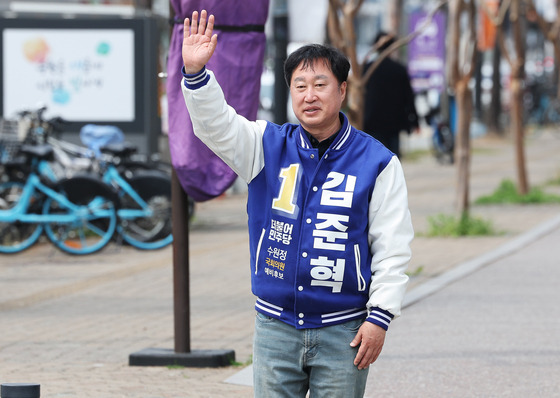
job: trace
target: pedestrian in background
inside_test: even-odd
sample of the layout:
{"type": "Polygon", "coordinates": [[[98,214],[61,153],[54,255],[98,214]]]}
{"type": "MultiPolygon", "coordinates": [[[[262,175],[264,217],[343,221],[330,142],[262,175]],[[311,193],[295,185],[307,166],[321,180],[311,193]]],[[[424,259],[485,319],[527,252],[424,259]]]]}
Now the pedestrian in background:
{"type": "MultiPolygon", "coordinates": [[[[419,124],[414,102],[414,95],[406,67],[388,55],[377,67],[366,84],[366,90],[364,108],[363,130],[378,140],[399,157],[401,156],[400,149],[400,134],[403,130],[410,134],[412,130],[418,131],[419,124]]],[[[376,37],[374,43],[377,48],[377,54],[381,53],[395,42],[395,38],[381,30],[376,37]]],[[[364,69],[364,75],[374,61],[374,60],[367,63],[364,69]]]]}
{"type": "Polygon", "coordinates": [[[320,45],[307,45],[293,52],[285,62],[284,71],[289,88],[294,112],[300,123],[279,125],[261,120],[253,122],[237,114],[225,101],[223,93],[212,72],[205,67],[216,49],[217,37],[213,32],[214,17],[203,12],[193,12],[191,21],[187,18],[184,25],[182,89],[196,135],[249,184],[247,204],[251,258],[252,291],[257,298],[253,358],[254,392],[256,397],[286,397],[325,396],[342,398],[363,396],[369,367],[381,352],[389,322],[399,314],[408,279],[405,272],[411,256],[410,244],[413,234],[403,170],[397,157],[370,136],[353,128],[340,110],[346,94],[349,62],[338,50],[320,45]]]}

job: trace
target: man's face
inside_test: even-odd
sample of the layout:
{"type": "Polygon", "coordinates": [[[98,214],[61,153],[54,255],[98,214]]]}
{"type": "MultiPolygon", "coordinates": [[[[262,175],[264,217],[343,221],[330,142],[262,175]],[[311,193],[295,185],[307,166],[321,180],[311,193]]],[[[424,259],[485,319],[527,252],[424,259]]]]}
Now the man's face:
{"type": "Polygon", "coordinates": [[[339,85],[338,81],[328,66],[321,59],[306,68],[302,69],[303,62],[294,71],[291,79],[290,90],[293,111],[304,129],[320,141],[329,137],[340,129],[339,111],[346,94],[346,81],[339,85]]]}

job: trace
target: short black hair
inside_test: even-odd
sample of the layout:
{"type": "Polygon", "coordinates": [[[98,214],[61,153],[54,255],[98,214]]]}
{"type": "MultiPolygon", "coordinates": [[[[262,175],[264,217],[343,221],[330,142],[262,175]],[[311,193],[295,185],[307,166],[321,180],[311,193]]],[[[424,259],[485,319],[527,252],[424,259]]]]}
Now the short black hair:
{"type": "Polygon", "coordinates": [[[286,82],[289,88],[294,70],[303,62],[303,68],[312,67],[314,62],[318,60],[322,60],[328,66],[335,76],[340,84],[347,80],[350,68],[350,64],[346,56],[339,50],[333,47],[317,44],[310,44],[302,47],[291,53],[284,64],[284,74],[286,82]]]}

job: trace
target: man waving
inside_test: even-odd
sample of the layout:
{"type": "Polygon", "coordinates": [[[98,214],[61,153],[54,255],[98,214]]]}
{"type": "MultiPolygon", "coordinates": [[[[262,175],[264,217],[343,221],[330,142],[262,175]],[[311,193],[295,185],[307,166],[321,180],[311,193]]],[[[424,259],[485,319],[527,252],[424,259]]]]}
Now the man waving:
{"type": "Polygon", "coordinates": [[[284,63],[285,78],[290,90],[293,110],[300,124],[277,125],[266,121],[248,121],[226,103],[221,89],[212,72],[204,67],[216,49],[218,37],[213,33],[214,17],[204,11],[186,19],[182,53],[184,63],[182,89],[196,135],[248,183],[248,222],[250,242],[252,291],[256,298],[256,312],[253,365],[255,397],[305,397],[308,391],[317,396],[342,397],[363,397],[368,368],[377,358],[384,344],[385,334],[392,319],[398,316],[408,280],[405,272],[411,256],[410,245],[413,235],[403,171],[399,159],[372,137],[352,127],[341,109],[346,93],[349,62],[338,50],[323,45],[307,45],[293,52],[284,63]]]}

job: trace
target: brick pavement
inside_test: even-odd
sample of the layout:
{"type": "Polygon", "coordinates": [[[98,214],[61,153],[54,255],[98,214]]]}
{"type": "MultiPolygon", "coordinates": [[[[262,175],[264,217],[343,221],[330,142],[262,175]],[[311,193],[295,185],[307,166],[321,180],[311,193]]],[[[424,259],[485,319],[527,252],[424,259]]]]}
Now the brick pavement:
{"type": "MultiPolygon", "coordinates": [[[[0,257],[0,382],[40,382],[43,397],[245,397],[253,395],[250,387],[228,384],[223,381],[241,370],[241,366],[212,369],[174,369],[154,367],[128,367],[128,354],[149,347],[173,348],[172,253],[170,248],[159,251],[141,252],[131,248],[111,246],[99,254],[86,257],[72,257],[58,252],[47,244],[41,244],[23,253],[0,257]]],[[[235,349],[237,362],[250,362],[253,324],[253,298],[250,293],[244,193],[197,204],[197,216],[190,234],[191,280],[191,349],[235,349]]],[[[410,205],[416,230],[419,234],[413,244],[414,257],[409,270],[415,274],[410,283],[413,288],[459,264],[496,248],[524,232],[560,213],[559,205],[503,206],[473,207],[473,213],[491,220],[505,234],[495,237],[444,239],[421,236],[427,227],[426,216],[453,212],[455,167],[436,165],[432,158],[425,156],[417,160],[403,161],[409,188],[410,205]]],[[[471,182],[472,198],[492,192],[503,178],[515,179],[513,147],[511,143],[484,138],[475,141],[471,182]]],[[[560,140],[544,134],[527,145],[529,180],[534,186],[560,177],[560,140]]],[[[557,185],[546,189],[560,193],[557,185]]]]}

